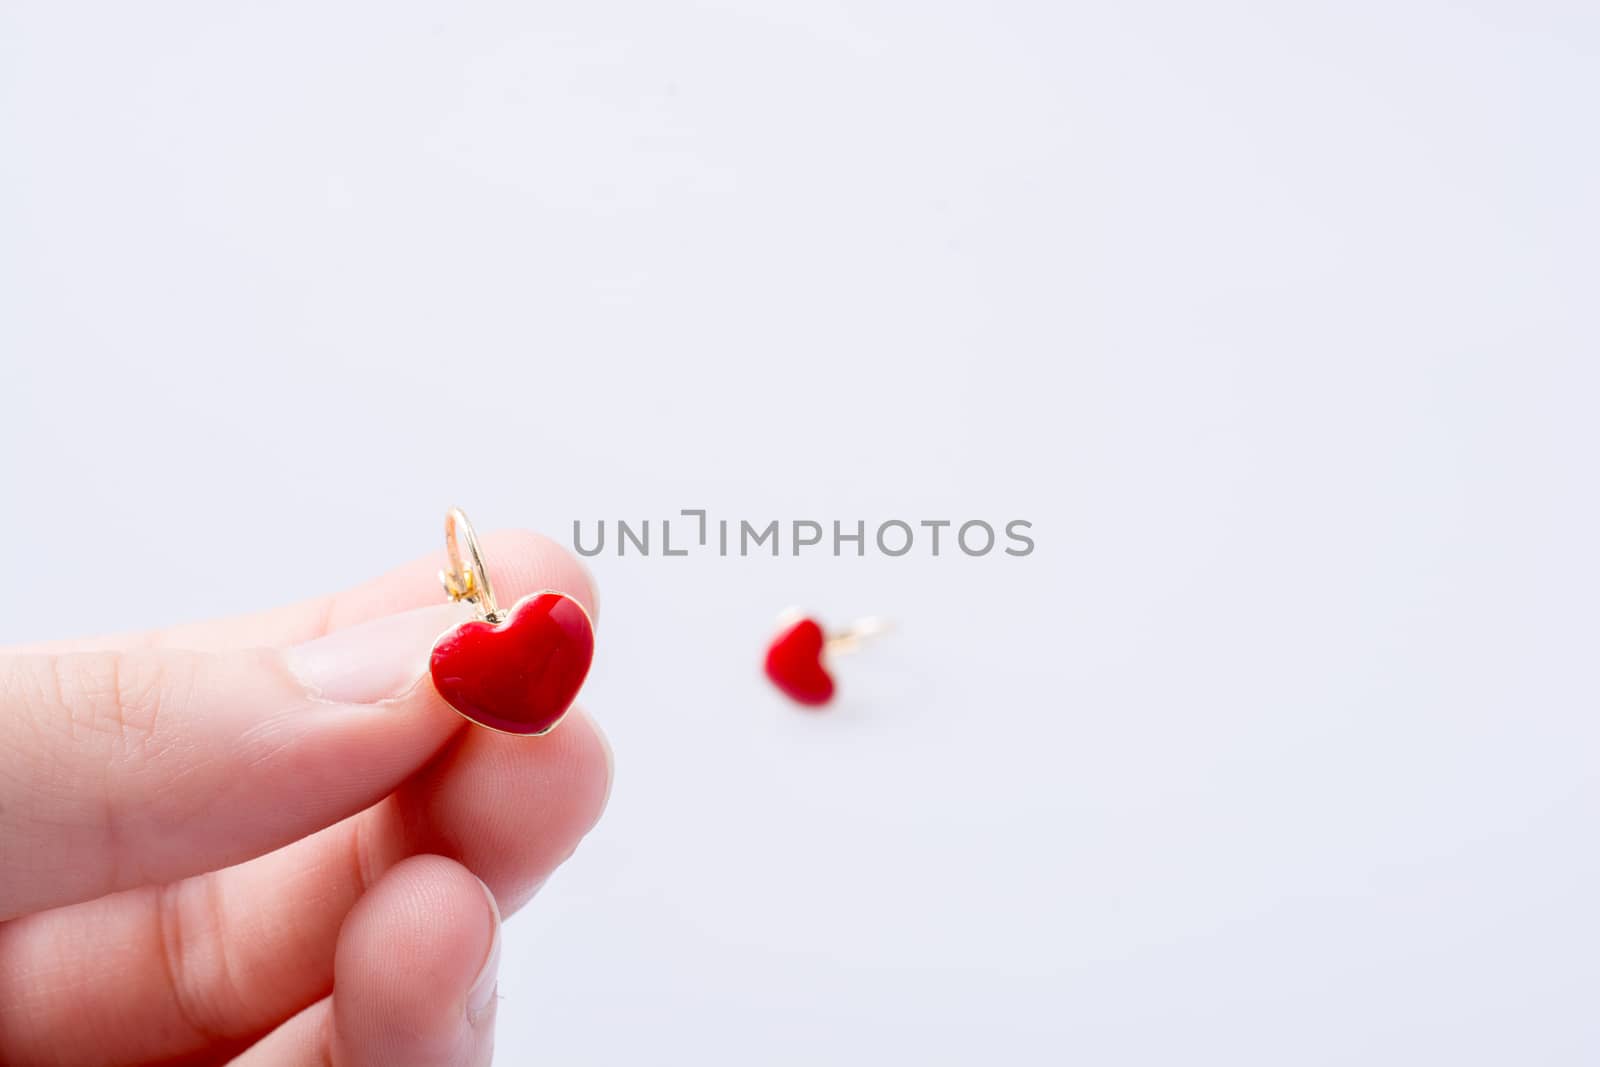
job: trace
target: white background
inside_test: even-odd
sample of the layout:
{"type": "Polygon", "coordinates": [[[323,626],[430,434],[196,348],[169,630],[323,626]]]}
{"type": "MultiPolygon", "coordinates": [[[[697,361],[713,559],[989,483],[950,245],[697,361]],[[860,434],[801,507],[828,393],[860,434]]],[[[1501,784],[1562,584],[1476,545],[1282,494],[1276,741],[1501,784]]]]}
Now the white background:
{"type": "Polygon", "coordinates": [[[4,641],[228,614],[340,588],[437,547],[443,508],[459,501],[485,526],[528,525],[569,541],[572,519],[658,519],[695,506],[732,519],[1031,519],[1039,548],[1030,558],[601,558],[602,648],[585,700],[612,736],[619,768],[610,813],[572,862],[507,930],[502,1064],[1580,1064],[1600,1058],[1597,458],[1597,17],[1584,3],[590,3],[81,4],[40,1],[0,9],[0,358],[3,362],[4,641]],[[897,634],[840,667],[844,701],[828,716],[801,715],[769,692],[756,666],[772,615],[791,603],[839,621],[870,611],[896,618],[897,634]]]}

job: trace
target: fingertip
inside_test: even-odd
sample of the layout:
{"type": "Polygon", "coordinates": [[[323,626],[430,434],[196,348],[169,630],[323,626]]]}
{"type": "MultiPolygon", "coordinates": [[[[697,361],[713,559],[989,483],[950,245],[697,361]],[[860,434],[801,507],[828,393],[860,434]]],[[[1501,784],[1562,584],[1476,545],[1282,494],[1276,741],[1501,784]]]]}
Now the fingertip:
{"type": "Polygon", "coordinates": [[[526,529],[502,529],[491,532],[484,538],[485,558],[498,593],[502,588],[512,595],[499,597],[504,604],[531,593],[548,589],[565,593],[579,601],[594,621],[598,623],[598,597],[597,586],[588,567],[568,548],[548,536],[526,529]]]}
{"type": "Polygon", "coordinates": [[[446,1064],[475,1062],[480,1045],[488,1039],[500,943],[498,910],[484,884],[457,862],[438,856],[417,856],[395,865],[361,898],[343,924],[335,954],[334,1017],[337,1062],[355,1064],[446,1064]]]}
{"type": "Polygon", "coordinates": [[[614,753],[608,740],[596,721],[584,708],[574,707],[563,720],[556,732],[565,731],[563,758],[566,770],[571,809],[569,826],[573,834],[573,847],[597,825],[608,804],[614,777],[614,753]]]}
{"type": "Polygon", "coordinates": [[[536,739],[511,737],[484,730],[468,730],[418,779],[413,779],[399,795],[404,819],[418,848],[451,856],[477,874],[494,892],[507,915],[524,903],[551,872],[571,855],[602,815],[610,789],[610,749],[592,717],[575,707],[551,733],[536,739]]]}

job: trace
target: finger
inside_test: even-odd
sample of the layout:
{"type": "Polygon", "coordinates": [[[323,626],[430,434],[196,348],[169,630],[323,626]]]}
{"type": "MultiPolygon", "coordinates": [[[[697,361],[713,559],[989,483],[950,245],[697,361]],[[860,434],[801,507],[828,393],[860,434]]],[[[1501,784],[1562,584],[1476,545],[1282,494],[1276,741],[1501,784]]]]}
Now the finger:
{"type": "MultiPolygon", "coordinates": [[[[179,625],[153,630],[31,644],[0,650],[7,654],[169,648],[214,651],[232,648],[291,645],[306,642],[344,627],[440,602],[441,594],[437,574],[447,563],[442,549],[355,588],[255,614],[179,625]]],[[[592,618],[597,618],[597,600],[591,575],[577,558],[553,540],[527,530],[494,531],[482,540],[496,588],[515,597],[543,589],[562,590],[582,602],[592,618]]]]}
{"type": "Polygon", "coordinates": [[[435,852],[461,862],[492,888],[508,915],[568,856],[598,819],[610,787],[610,758],[603,738],[587,716],[575,710],[550,735],[534,740],[465,729],[427,768],[378,806],[321,833],[251,862],[161,889],[136,891],[0,925],[0,1063],[30,1062],[69,1051],[72,1062],[165,1061],[255,1037],[328,993],[333,983],[333,945],[346,915],[365,889],[405,856],[435,852]]]}
{"type": "Polygon", "coordinates": [[[285,654],[269,650],[216,653],[157,651],[5,657],[0,668],[0,919],[232,864],[285,844],[373,804],[428,760],[461,722],[427,685],[419,684],[432,639],[448,625],[454,609],[444,607],[380,620],[285,654]]]}
{"type": "Polygon", "coordinates": [[[338,1067],[470,1067],[489,1064],[492,1055],[496,981],[500,948],[499,919],[492,896],[468,870],[442,857],[422,856],[405,861],[387,874],[355,905],[338,936],[335,984],[331,998],[294,1017],[234,1061],[237,1067],[286,1067],[327,1062],[338,1067]]]}
{"type": "Polygon", "coordinates": [[[331,1061],[341,1067],[443,1067],[488,1064],[492,1053],[495,992],[500,949],[499,918],[492,895],[467,869],[440,857],[416,857],[397,866],[357,903],[341,931],[336,952],[331,1061]]]}
{"type": "MultiPolygon", "coordinates": [[[[435,612],[347,629],[334,617],[334,633],[350,636],[303,643],[285,655],[259,650],[206,653],[165,649],[0,657],[0,873],[0,918],[232,863],[278,846],[369,805],[424,761],[459,723],[425,685],[409,688],[422,675],[431,641],[465,610],[442,605],[435,612]]],[[[559,578],[574,583],[559,590],[593,604],[593,590],[577,561],[540,537],[500,537],[508,549],[502,585],[514,599],[559,578]]],[[[415,595],[413,578],[379,585],[344,602],[352,619],[415,595]]]]}

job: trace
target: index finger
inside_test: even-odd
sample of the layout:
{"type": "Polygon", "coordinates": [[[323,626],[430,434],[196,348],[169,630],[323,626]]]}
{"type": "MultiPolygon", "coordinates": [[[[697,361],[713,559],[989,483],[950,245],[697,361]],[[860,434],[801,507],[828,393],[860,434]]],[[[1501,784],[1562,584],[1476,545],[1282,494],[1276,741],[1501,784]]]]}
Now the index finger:
{"type": "MultiPolygon", "coordinates": [[[[384,797],[431,758],[461,722],[423,679],[431,642],[465,611],[435,594],[436,609],[395,613],[347,629],[345,621],[383,613],[423,587],[416,565],[332,607],[347,613],[313,621],[310,632],[336,631],[326,638],[281,649],[140,648],[0,656],[0,919],[227,866],[282,846],[362,810],[384,797]]],[[[501,552],[497,579],[513,600],[549,580],[564,550],[523,534],[524,554],[501,552]]],[[[582,567],[568,564],[574,585],[560,592],[594,600],[582,567]]]]}

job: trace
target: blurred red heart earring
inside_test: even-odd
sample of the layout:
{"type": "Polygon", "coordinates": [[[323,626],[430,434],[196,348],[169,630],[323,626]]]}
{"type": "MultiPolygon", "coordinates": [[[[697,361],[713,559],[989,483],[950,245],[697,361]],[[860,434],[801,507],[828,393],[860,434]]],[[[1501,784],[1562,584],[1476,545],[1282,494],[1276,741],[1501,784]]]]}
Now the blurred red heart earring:
{"type": "Polygon", "coordinates": [[[522,597],[506,612],[498,608],[476,535],[462,510],[453,507],[446,515],[445,534],[449,568],[438,575],[450,600],[472,602],[479,618],[451,628],[433,644],[429,671],[438,694],[470,722],[505,733],[538,736],[553,729],[571,706],[588,673],[593,658],[594,632],[589,614],[577,600],[559,591],[543,590],[522,597]],[[463,543],[471,565],[462,559],[463,543]]]}
{"type": "Polygon", "coordinates": [[[818,621],[791,609],[779,616],[779,628],[769,644],[765,661],[765,670],[770,680],[784,693],[799,704],[815,707],[826,705],[833,697],[837,686],[824,661],[827,656],[855,651],[867,639],[888,629],[886,621],[871,617],[860,620],[845,630],[832,633],[826,632],[818,621]]]}

